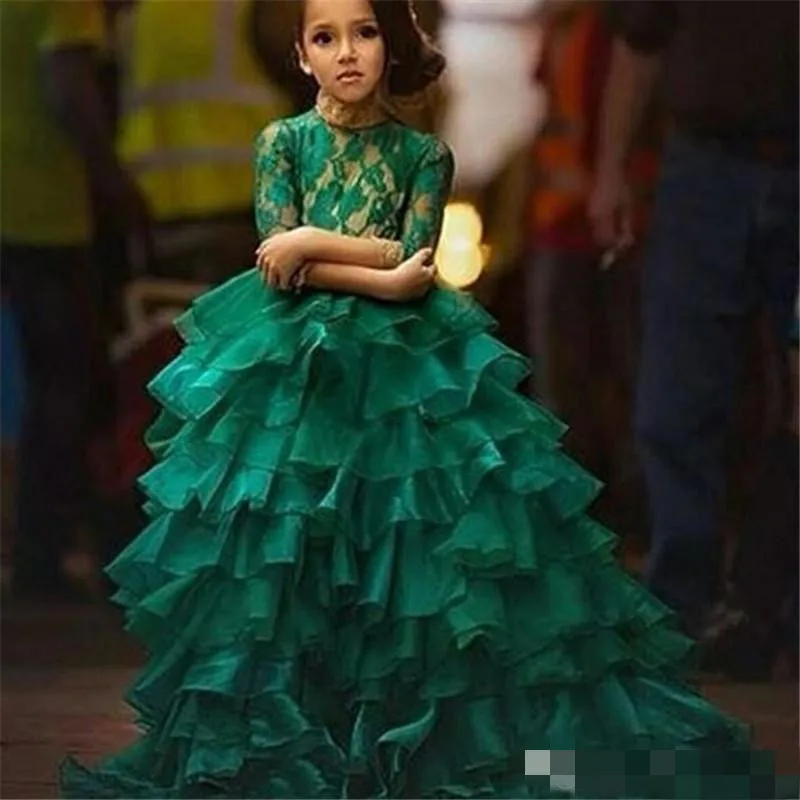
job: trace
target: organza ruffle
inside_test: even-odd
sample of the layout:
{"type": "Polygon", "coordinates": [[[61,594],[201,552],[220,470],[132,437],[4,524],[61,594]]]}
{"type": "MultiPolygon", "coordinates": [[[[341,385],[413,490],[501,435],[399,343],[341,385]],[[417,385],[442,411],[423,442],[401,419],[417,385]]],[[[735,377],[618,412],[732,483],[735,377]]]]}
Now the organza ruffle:
{"type": "Polygon", "coordinates": [[[325,294],[295,297],[267,290],[253,270],[202,297],[177,324],[187,347],[150,385],[164,410],[147,437],[160,462],[141,479],[151,523],[108,569],[132,631],[148,647],[150,661],[128,694],[145,734],[135,746],[90,771],[69,760],[61,775],[65,797],[122,797],[563,796],[523,775],[524,750],[744,748],[747,735],[678,678],[690,646],[673,628],[669,612],[616,565],[613,535],[584,514],[601,487],[558,448],[564,425],[513,390],[527,370],[523,359],[488,335],[494,322],[475,304],[457,293],[437,291],[417,305],[401,307],[325,294]]]}

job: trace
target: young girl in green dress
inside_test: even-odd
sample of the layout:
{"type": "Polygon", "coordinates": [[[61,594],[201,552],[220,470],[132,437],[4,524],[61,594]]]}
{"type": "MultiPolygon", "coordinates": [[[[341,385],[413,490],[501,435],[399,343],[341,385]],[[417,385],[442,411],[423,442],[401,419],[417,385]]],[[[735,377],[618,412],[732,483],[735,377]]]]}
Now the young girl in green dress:
{"type": "Polygon", "coordinates": [[[257,222],[262,241],[254,268],[200,298],[177,323],[187,347],[150,385],[165,409],[147,436],[159,463],[142,478],[151,524],[109,567],[131,630],[148,648],[149,662],[126,696],[139,718],[142,736],[132,747],[89,770],[69,760],[62,769],[62,791],[70,797],[543,797],[551,788],[524,775],[524,750],[615,751],[733,748],[746,744],[746,733],[681,681],[678,670],[689,644],[673,630],[669,612],[615,564],[613,536],[584,514],[599,485],[559,450],[561,423],[514,391],[527,370],[524,360],[488,334],[494,322],[468,296],[435,286],[432,257],[454,171],[447,145],[392,118],[393,98],[423,91],[440,75],[444,60],[419,31],[407,0],[304,0],[297,47],[300,65],[320,86],[316,109],[269,126],[256,140],[257,222]]]}

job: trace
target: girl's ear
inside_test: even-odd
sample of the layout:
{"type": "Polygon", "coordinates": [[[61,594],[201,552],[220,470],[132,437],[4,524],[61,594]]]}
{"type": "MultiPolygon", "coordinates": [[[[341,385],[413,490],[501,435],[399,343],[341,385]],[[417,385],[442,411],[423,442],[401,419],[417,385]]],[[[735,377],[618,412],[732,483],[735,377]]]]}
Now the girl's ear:
{"type": "Polygon", "coordinates": [[[298,42],[295,45],[296,54],[298,63],[302,72],[309,76],[312,76],[312,71],[302,47],[298,42]]]}

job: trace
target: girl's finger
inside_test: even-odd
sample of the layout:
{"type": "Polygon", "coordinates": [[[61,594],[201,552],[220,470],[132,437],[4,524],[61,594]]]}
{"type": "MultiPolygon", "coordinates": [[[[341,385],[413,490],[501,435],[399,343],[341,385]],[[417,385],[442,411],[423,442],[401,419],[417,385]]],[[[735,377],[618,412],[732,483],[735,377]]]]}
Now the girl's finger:
{"type": "Polygon", "coordinates": [[[280,277],[280,284],[282,289],[288,290],[291,286],[294,280],[296,273],[289,270],[285,270],[280,277]]]}

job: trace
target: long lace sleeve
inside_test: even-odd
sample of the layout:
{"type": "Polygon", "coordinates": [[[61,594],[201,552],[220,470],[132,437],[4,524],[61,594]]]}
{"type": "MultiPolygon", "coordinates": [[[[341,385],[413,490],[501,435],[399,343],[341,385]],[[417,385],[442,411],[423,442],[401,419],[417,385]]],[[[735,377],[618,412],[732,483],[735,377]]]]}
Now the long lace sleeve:
{"type": "Polygon", "coordinates": [[[279,121],[268,126],[257,137],[255,145],[255,215],[259,238],[264,239],[274,234],[294,229],[300,225],[300,204],[298,188],[296,184],[294,158],[290,132],[284,122],[279,121]]]}
{"type": "Polygon", "coordinates": [[[408,258],[423,247],[435,247],[439,238],[444,210],[450,194],[454,171],[454,160],[450,147],[436,138],[423,157],[417,171],[403,222],[402,241],[404,258],[408,258]]]}

